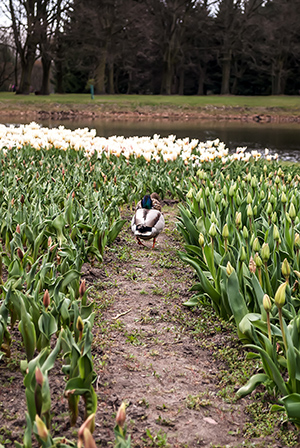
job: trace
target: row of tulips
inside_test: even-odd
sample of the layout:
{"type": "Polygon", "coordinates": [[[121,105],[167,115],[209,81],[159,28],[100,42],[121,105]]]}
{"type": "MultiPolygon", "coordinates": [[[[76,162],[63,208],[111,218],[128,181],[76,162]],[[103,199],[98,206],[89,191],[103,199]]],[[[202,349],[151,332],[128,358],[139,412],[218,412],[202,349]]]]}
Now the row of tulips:
{"type": "Polygon", "coordinates": [[[250,351],[248,357],[261,359],[264,373],[257,373],[237,392],[240,397],[252,392],[258,384],[264,384],[268,389],[276,392],[279,397],[279,405],[273,406],[273,410],[285,410],[289,418],[300,426],[300,292],[299,284],[300,272],[300,201],[299,176],[291,170],[287,173],[287,168],[261,162],[255,165],[249,164],[243,166],[239,163],[228,166],[223,171],[219,165],[202,167],[192,181],[185,206],[181,206],[178,227],[185,240],[185,252],[179,252],[181,259],[192,266],[196,271],[199,281],[191,289],[197,293],[185,304],[192,306],[201,301],[209,299],[217,314],[226,320],[234,318],[239,337],[250,351]]]}
{"type": "MultiPolygon", "coordinates": [[[[21,363],[21,370],[24,376],[25,393],[28,410],[26,417],[27,423],[22,446],[31,448],[33,434],[42,446],[51,446],[49,432],[51,421],[50,373],[59,355],[64,360],[62,369],[66,379],[65,396],[69,406],[71,424],[76,425],[80,397],[82,398],[86,420],[95,415],[97,407],[97,397],[93,387],[96,376],[93,366],[92,351],[93,303],[89,302],[85,282],[81,277],[81,269],[84,262],[90,262],[95,258],[102,262],[105,246],[112,243],[125,223],[120,217],[119,208],[122,198],[118,202],[115,197],[116,184],[112,175],[109,183],[99,171],[101,165],[99,160],[97,175],[93,175],[94,170],[86,159],[81,165],[82,154],[73,152],[65,153],[34,151],[29,146],[20,150],[0,153],[3,175],[0,184],[0,206],[1,212],[0,233],[2,248],[0,259],[1,270],[0,275],[1,288],[0,303],[0,343],[2,354],[10,357],[11,333],[17,324],[23,342],[26,358],[21,363]],[[45,440],[39,434],[39,428],[44,428],[45,440]]],[[[89,422],[89,431],[93,432],[93,420],[89,422]]]]}

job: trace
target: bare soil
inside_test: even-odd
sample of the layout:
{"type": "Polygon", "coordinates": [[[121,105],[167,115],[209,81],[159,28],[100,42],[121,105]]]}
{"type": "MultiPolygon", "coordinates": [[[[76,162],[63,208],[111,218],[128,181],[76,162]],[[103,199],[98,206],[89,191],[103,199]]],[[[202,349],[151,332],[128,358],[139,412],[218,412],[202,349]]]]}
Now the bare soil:
{"type": "Polygon", "coordinates": [[[98,118],[105,120],[115,121],[119,120],[126,121],[159,121],[163,120],[176,121],[197,121],[202,120],[213,121],[231,121],[266,123],[300,123],[299,109],[291,110],[275,107],[257,107],[253,108],[249,107],[231,106],[214,106],[210,105],[201,107],[185,108],[162,106],[140,106],[133,110],[128,106],[123,106],[107,104],[81,104],[75,105],[50,103],[42,106],[35,104],[25,106],[21,104],[10,104],[9,108],[4,104],[0,104],[0,116],[2,120],[9,120],[9,118],[17,118],[21,121],[28,120],[68,120],[89,119],[92,121],[98,118]]]}
{"type": "MultiPolygon", "coordinates": [[[[132,447],[232,447],[245,446],[268,447],[285,447],[276,438],[276,434],[247,441],[244,435],[244,426],[252,420],[247,413],[247,406],[254,400],[248,397],[232,403],[220,396],[220,372],[226,372],[227,364],[214,356],[214,350],[205,348],[213,343],[217,350],[228,344],[239,344],[231,332],[210,330],[194,337],[194,322],[206,318],[198,311],[193,311],[182,305],[191,295],[189,289],[194,279],[194,272],[179,261],[176,251],[182,248],[182,241],[175,228],[177,206],[169,203],[164,209],[166,224],[164,232],[159,236],[154,251],[151,242],[147,242],[147,247],[139,246],[134,239],[130,230],[131,211],[127,208],[123,214],[128,220],[116,243],[107,250],[102,264],[84,265],[83,275],[91,289],[89,298],[95,301],[95,318],[93,350],[95,370],[98,376],[94,386],[99,399],[94,436],[98,447],[112,446],[114,439],[113,431],[115,414],[122,401],[126,401],[128,433],[132,435],[132,447]]],[[[21,442],[24,431],[26,406],[22,374],[19,370],[19,361],[23,356],[21,343],[16,331],[11,358],[0,361],[0,442],[7,447],[14,447],[14,440],[21,442]]],[[[51,434],[75,439],[83,416],[83,408],[80,414],[76,428],[70,428],[67,404],[64,395],[64,380],[59,363],[49,374],[52,396],[53,417],[51,434]]]]}

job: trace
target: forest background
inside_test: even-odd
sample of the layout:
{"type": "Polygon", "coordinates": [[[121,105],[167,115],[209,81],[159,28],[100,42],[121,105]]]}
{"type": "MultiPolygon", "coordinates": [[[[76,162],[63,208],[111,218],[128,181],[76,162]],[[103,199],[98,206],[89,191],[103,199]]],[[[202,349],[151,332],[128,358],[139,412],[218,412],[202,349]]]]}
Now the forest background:
{"type": "Polygon", "coordinates": [[[2,25],[0,31],[0,90],[13,90],[20,94],[79,93],[90,92],[91,86],[95,94],[107,94],[218,95],[298,95],[300,91],[300,0],[87,0],[2,0],[2,25]]]}

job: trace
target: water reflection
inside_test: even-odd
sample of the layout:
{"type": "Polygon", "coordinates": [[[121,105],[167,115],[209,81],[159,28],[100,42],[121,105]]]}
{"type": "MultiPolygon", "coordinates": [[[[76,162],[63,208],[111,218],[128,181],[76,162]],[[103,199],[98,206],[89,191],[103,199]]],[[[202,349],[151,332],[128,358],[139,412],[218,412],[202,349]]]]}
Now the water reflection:
{"type": "MultiPolygon", "coordinates": [[[[232,122],[188,121],[177,122],[163,119],[154,121],[131,121],[99,119],[90,120],[86,119],[77,119],[75,120],[37,120],[37,122],[43,126],[52,127],[57,127],[61,125],[71,129],[87,127],[96,129],[98,135],[106,137],[114,135],[122,135],[126,137],[133,136],[140,136],[158,134],[163,138],[173,133],[178,138],[182,138],[186,137],[199,139],[200,141],[204,141],[218,138],[225,143],[231,151],[240,146],[245,146],[250,150],[256,150],[263,152],[265,148],[268,148],[272,154],[277,152],[282,160],[300,161],[300,125],[292,123],[290,124],[266,123],[262,124],[256,123],[232,122]]],[[[11,124],[21,123],[21,120],[10,121],[11,124]]],[[[23,121],[22,123],[29,123],[29,121],[23,121]]]]}

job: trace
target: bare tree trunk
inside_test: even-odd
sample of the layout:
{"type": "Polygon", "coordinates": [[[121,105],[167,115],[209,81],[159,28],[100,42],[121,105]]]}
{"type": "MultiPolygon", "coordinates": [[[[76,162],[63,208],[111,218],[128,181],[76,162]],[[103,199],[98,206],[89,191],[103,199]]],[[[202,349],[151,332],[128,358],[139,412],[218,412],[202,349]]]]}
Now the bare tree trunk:
{"type": "Polygon", "coordinates": [[[42,57],[42,62],[43,72],[42,79],[42,83],[40,91],[41,96],[42,95],[49,95],[50,93],[50,77],[51,63],[51,59],[42,57]]]}
{"type": "Polygon", "coordinates": [[[109,64],[108,62],[108,92],[109,94],[113,94],[115,93],[114,84],[114,64],[110,62],[109,64]]]}
{"type": "Polygon", "coordinates": [[[184,69],[182,66],[179,71],[179,81],[178,94],[180,95],[184,95],[184,82],[185,76],[184,69]]]}
{"type": "Polygon", "coordinates": [[[21,59],[21,70],[22,68],[20,84],[17,93],[20,94],[28,95],[30,93],[31,81],[31,76],[33,67],[35,60],[35,50],[27,53],[27,57],[21,59]]]}
{"type": "Polygon", "coordinates": [[[15,90],[18,86],[18,53],[16,49],[15,58],[14,72],[15,84],[15,90]]]}
{"type": "Polygon", "coordinates": [[[202,68],[204,67],[199,66],[199,71],[198,86],[197,95],[204,95],[204,85],[206,70],[202,68]]]}
{"type": "Polygon", "coordinates": [[[221,94],[226,95],[230,93],[230,81],[231,61],[231,51],[230,49],[224,57],[223,56],[222,65],[222,79],[221,94]]]}
{"type": "Polygon", "coordinates": [[[56,81],[56,93],[62,94],[63,92],[64,94],[63,81],[63,72],[62,61],[59,59],[55,61],[55,67],[56,77],[55,75],[56,81]]]}
{"type": "Polygon", "coordinates": [[[173,72],[171,64],[169,60],[167,60],[164,64],[162,80],[161,89],[161,94],[164,95],[170,95],[171,93],[172,82],[173,72]]]}
{"type": "Polygon", "coordinates": [[[280,60],[273,63],[272,72],[272,95],[281,95],[283,92],[282,85],[283,87],[282,76],[283,61],[280,60]]]}
{"type": "Polygon", "coordinates": [[[98,50],[100,52],[100,56],[98,62],[95,73],[95,84],[96,92],[99,94],[104,94],[106,93],[105,84],[105,73],[107,54],[107,48],[106,46],[98,50]]]}

